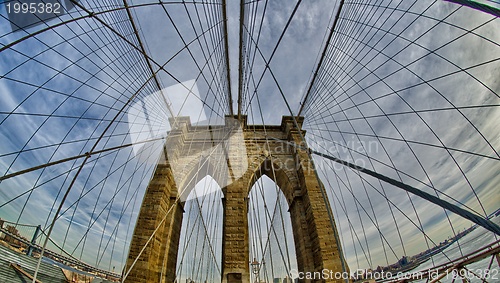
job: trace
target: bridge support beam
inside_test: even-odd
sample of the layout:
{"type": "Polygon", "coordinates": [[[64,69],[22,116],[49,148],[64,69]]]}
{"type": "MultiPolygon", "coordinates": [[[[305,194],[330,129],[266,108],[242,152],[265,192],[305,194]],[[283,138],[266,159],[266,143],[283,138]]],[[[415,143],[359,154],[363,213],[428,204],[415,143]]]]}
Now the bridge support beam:
{"type": "Polygon", "coordinates": [[[132,240],[126,267],[125,271],[131,270],[124,282],[161,282],[169,283],[174,282],[179,241],[182,223],[183,209],[181,204],[176,201],[177,191],[170,167],[164,164],[159,164],[147,189],[145,197],[142,204],[132,240]]]}
{"type": "MultiPolygon", "coordinates": [[[[292,170],[297,173],[296,180],[291,184],[295,189],[292,195],[289,194],[289,207],[292,224],[298,267],[298,271],[304,274],[311,272],[327,272],[329,276],[322,276],[322,280],[310,280],[316,282],[347,282],[343,279],[334,279],[335,273],[349,272],[349,270],[343,270],[342,257],[340,245],[337,241],[338,235],[335,224],[330,221],[329,214],[331,210],[327,196],[322,194],[321,190],[323,185],[317,177],[314,164],[306,150],[296,147],[287,158],[295,160],[292,170]]],[[[302,139],[306,132],[299,133],[296,128],[292,117],[283,117],[282,128],[287,135],[287,143],[306,145],[302,139]]],[[[283,189],[287,183],[277,178],[276,182],[283,189]]],[[[302,125],[303,117],[297,118],[300,127],[302,125]]],[[[278,170],[285,170],[290,168],[283,167],[278,170]]],[[[303,282],[310,282],[306,278],[303,282]]]]}
{"type": "Polygon", "coordinates": [[[226,283],[249,282],[250,278],[249,267],[249,244],[247,208],[247,197],[244,179],[240,179],[223,188],[224,195],[223,206],[224,211],[223,218],[222,263],[222,282],[226,283]]]}

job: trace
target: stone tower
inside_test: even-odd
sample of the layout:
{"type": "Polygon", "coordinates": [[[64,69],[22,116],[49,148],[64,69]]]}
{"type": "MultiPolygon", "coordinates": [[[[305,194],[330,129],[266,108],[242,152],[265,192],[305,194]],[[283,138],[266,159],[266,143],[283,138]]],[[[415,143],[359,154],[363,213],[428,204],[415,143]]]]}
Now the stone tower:
{"type": "MultiPolygon", "coordinates": [[[[263,174],[275,181],[286,197],[289,206],[299,272],[320,272],[324,269],[342,273],[342,256],[336,238],[336,230],[328,216],[330,208],[325,202],[320,189],[321,184],[318,180],[314,171],[314,166],[306,151],[289,144],[303,144],[301,136],[294,124],[292,117],[284,116],[281,125],[272,126],[256,125],[247,125],[245,115],[239,120],[227,115],[224,126],[193,126],[185,116],[176,119],[165,145],[165,154],[158,164],[155,172],[146,192],[132,240],[126,268],[134,265],[127,277],[125,282],[174,282],[177,256],[183,212],[183,202],[196,183],[207,175],[212,176],[222,188],[224,196],[223,201],[222,282],[250,282],[249,238],[247,208],[248,194],[253,185],[263,174]]],[[[297,121],[301,128],[303,118],[298,116],[297,121]]],[[[336,280],[325,280],[331,282],[336,280]]]]}

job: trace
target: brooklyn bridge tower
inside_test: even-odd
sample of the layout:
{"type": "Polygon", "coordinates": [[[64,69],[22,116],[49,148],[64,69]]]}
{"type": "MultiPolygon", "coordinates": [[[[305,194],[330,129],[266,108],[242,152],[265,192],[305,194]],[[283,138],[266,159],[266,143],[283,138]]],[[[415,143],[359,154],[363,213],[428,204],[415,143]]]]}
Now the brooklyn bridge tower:
{"type": "Polygon", "coordinates": [[[221,187],[223,192],[222,261],[222,282],[250,282],[250,275],[248,205],[248,194],[253,185],[263,174],[275,181],[286,198],[289,208],[295,245],[295,252],[299,271],[308,272],[320,272],[325,269],[335,272],[342,272],[343,268],[341,249],[328,200],[314,169],[314,164],[307,151],[303,139],[305,131],[296,127],[301,127],[303,118],[286,116],[282,118],[281,125],[268,126],[260,125],[247,125],[245,115],[239,120],[227,115],[223,126],[192,126],[188,117],[181,117],[174,121],[174,129],[170,132],[165,145],[165,154],[158,164],[143,201],[132,241],[126,270],[134,265],[126,280],[130,282],[174,282],[176,277],[176,267],[183,215],[183,205],[186,198],[199,180],[208,175],[212,176],[221,187]]]}

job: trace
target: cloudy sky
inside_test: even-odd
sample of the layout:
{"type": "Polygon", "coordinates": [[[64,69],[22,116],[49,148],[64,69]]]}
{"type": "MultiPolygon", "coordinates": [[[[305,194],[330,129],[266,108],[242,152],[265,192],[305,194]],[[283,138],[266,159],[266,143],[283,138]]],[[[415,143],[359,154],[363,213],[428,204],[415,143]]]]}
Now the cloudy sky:
{"type": "MultiPolygon", "coordinates": [[[[167,1],[161,6],[153,1],[137,0],[128,2],[151,67],[147,63],[126,12],[121,1],[80,1],[81,5],[50,21],[13,31],[5,0],[0,10],[0,174],[9,177],[0,181],[0,217],[15,222],[49,227],[59,206],[61,210],[51,238],[68,252],[102,268],[121,270],[144,192],[161,151],[162,141],[151,141],[170,129],[166,119],[173,115],[190,116],[192,124],[220,123],[225,115],[237,111],[239,44],[239,1],[228,1],[228,28],[229,62],[226,61],[222,12],[219,1],[179,3],[167,1]],[[12,177],[7,175],[39,165],[129,143],[135,145],[78,158],[12,177]],[[229,107],[228,90],[232,93],[233,105],[229,107]],[[98,12],[94,18],[87,17],[89,11],[98,12]],[[47,28],[62,22],[68,22],[53,29],[47,28]],[[69,189],[67,197],[61,206],[61,200],[69,189]]],[[[500,22],[493,16],[445,1],[387,1],[345,2],[302,112],[309,145],[317,151],[347,160],[418,188],[484,216],[498,209],[500,201],[498,191],[500,166],[498,122],[500,118],[500,45],[500,22]]],[[[248,116],[250,124],[279,124],[283,115],[298,114],[323,51],[340,1],[302,1],[274,0],[249,2],[245,5],[243,95],[242,113],[248,116]]],[[[467,221],[404,191],[315,156],[335,217],[348,263],[352,269],[388,265],[404,255],[413,255],[472,225],[467,221]]],[[[201,208],[184,217],[191,219],[220,211],[218,203],[214,208],[201,208]]],[[[273,183],[266,179],[262,186],[272,192],[267,197],[276,201],[273,183]]],[[[195,231],[201,222],[193,221],[190,227],[184,222],[184,231],[195,231]]],[[[213,224],[212,243],[214,247],[220,226],[213,224]]],[[[293,252],[293,242],[285,247],[293,252]]],[[[273,214],[274,206],[266,208],[273,214]]]]}

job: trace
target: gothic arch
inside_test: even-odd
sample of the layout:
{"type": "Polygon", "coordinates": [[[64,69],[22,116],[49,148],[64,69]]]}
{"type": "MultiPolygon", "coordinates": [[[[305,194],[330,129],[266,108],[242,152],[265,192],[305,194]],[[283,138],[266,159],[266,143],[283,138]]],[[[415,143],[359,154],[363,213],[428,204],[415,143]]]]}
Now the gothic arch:
{"type": "Polygon", "coordinates": [[[198,182],[207,176],[210,176],[222,190],[225,180],[221,178],[221,173],[217,169],[217,168],[209,158],[205,157],[200,158],[195,158],[182,169],[185,169],[173,175],[180,175],[175,179],[178,180],[179,178],[178,188],[179,192],[179,196],[182,201],[186,200],[189,195],[198,182]]]}
{"type": "Polygon", "coordinates": [[[198,282],[206,282],[208,276],[208,282],[220,282],[221,277],[217,270],[221,263],[221,245],[220,241],[222,234],[221,226],[223,221],[222,216],[223,212],[222,207],[223,197],[223,193],[222,189],[216,180],[211,175],[205,175],[196,183],[191,191],[189,196],[183,204],[184,212],[182,224],[180,230],[179,249],[176,268],[175,272],[176,282],[188,282],[188,279],[198,282]],[[196,258],[200,265],[201,269],[211,271],[206,273],[193,272],[190,267],[189,258],[196,258]],[[209,215],[218,215],[212,219],[217,224],[207,226],[201,221],[193,221],[194,218],[203,219],[209,215]],[[207,195],[205,189],[207,188],[206,184],[213,189],[207,195]],[[219,205],[210,206],[217,201],[219,205]],[[201,187],[203,191],[198,191],[201,187]],[[193,231],[198,231],[198,233],[193,233],[193,231]],[[197,194],[194,194],[196,190],[197,194]]]}
{"type": "Polygon", "coordinates": [[[251,187],[248,196],[248,214],[247,212],[249,235],[249,257],[252,262],[255,260],[261,263],[258,274],[255,274],[250,282],[272,282],[273,278],[289,276],[292,270],[296,270],[298,265],[297,260],[295,241],[293,233],[294,229],[290,211],[290,204],[280,186],[267,174],[259,174],[255,181],[251,187]],[[272,267],[266,265],[265,263],[272,263],[272,267]]]}
{"type": "Polygon", "coordinates": [[[292,176],[297,174],[292,170],[294,168],[286,168],[286,163],[280,162],[280,158],[266,157],[260,163],[252,172],[249,183],[247,187],[247,196],[250,192],[250,191],[254,185],[261,177],[265,175],[274,181],[284,195],[287,201],[289,206],[290,206],[293,200],[293,195],[296,188],[292,181],[292,176]]]}
{"type": "Polygon", "coordinates": [[[223,148],[216,159],[210,160],[205,153],[215,145],[226,142],[225,137],[216,134],[217,128],[200,131],[186,120],[176,133],[176,138],[171,139],[168,144],[171,153],[164,165],[159,163],[146,192],[132,240],[127,269],[139,257],[135,267],[126,282],[174,282],[180,231],[183,215],[183,206],[178,197],[179,187],[188,194],[199,180],[210,174],[223,190],[222,258],[221,273],[223,283],[246,282],[250,281],[249,259],[248,206],[248,192],[260,177],[266,175],[277,184],[287,199],[292,225],[298,268],[300,272],[312,272],[326,269],[336,272],[343,271],[340,247],[335,237],[336,231],[333,222],[329,220],[329,205],[325,205],[321,192],[321,184],[313,170],[312,161],[305,150],[289,147],[284,148],[283,144],[301,144],[304,132],[300,133],[295,129],[294,118],[285,116],[280,126],[246,126],[246,119],[241,120],[242,134],[240,144],[223,148]],[[242,175],[234,174],[234,170],[241,170],[242,175]],[[265,139],[266,135],[271,135],[273,140],[265,139]],[[209,136],[211,143],[204,142],[209,136]]]}

